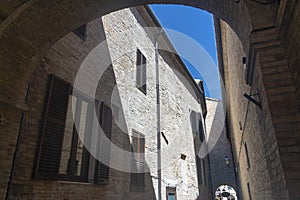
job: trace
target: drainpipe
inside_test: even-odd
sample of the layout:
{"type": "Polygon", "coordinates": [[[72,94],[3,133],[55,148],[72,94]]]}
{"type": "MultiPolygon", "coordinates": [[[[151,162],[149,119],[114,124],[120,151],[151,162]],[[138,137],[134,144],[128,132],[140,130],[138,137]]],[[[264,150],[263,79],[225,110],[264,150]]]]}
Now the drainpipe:
{"type": "Polygon", "coordinates": [[[157,164],[158,182],[158,200],[162,200],[161,191],[161,144],[160,118],[160,94],[159,89],[160,91],[159,84],[159,74],[158,55],[158,43],[157,39],[163,32],[162,28],[157,35],[155,37],[155,57],[156,75],[156,83],[157,109],[157,164]]]}

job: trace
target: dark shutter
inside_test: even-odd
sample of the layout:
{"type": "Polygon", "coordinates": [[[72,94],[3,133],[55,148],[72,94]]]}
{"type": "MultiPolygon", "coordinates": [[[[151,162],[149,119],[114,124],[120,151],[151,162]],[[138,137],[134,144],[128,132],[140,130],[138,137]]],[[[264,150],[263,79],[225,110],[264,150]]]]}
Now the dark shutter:
{"type": "Polygon", "coordinates": [[[139,88],[145,95],[146,93],[146,59],[144,55],[142,54],[140,50],[137,50],[137,54],[136,69],[136,84],[137,88],[139,88]]]}
{"type": "Polygon", "coordinates": [[[112,125],[112,112],[111,108],[108,107],[102,103],[101,106],[101,127],[105,135],[105,136],[103,135],[102,134],[99,140],[99,151],[99,155],[102,161],[104,161],[104,165],[101,161],[97,161],[96,163],[95,172],[95,183],[98,183],[102,181],[110,179],[109,178],[109,166],[105,165],[108,164],[110,160],[110,148],[112,125]],[[104,137],[106,136],[109,140],[104,141],[104,137]]]}
{"type": "Polygon", "coordinates": [[[142,92],[143,90],[145,94],[146,92],[146,72],[147,74],[146,69],[146,59],[144,55],[141,55],[142,59],[142,67],[141,65],[142,69],[142,75],[141,73],[142,78],[141,85],[142,83],[141,88],[142,86],[142,92]]]}
{"type": "Polygon", "coordinates": [[[139,137],[139,159],[137,165],[138,163],[138,169],[139,173],[136,175],[138,176],[137,179],[137,185],[140,186],[144,187],[144,172],[145,156],[144,154],[145,150],[145,139],[143,137],[139,137]]]}
{"type": "Polygon", "coordinates": [[[45,113],[44,123],[42,131],[42,135],[40,156],[38,168],[38,173],[53,173],[58,174],[59,170],[60,161],[62,144],[66,118],[67,111],[70,85],[63,81],[51,75],[50,78],[49,90],[47,106],[45,113]]]}
{"type": "Polygon", "coordinates": [[[142,64],[141,57],[141,53],[138,49],[137,52],[137,53],[136,57],[137,55],[136,70],[136,84],[139,89],[142,85],[142,76],[141,78],[142,69],[141,62],[142,64]]]}
{"type": "Polygon", "coordinates": [[[199,132],[199,138],[202,143],[205,139],[205,136],[204,131],[203,124],[200,114],[199,115],[199,128],[198,126],[199,132]]]}
{"type": "Polygon", "coordinates": [[[131,182],[130,180],[131,186],[131,191],[143,191],[144,189],[145,176],[144,172],[145,160],[145,154],[144,156],[145,148],[145,138],[140,135],[142,134],[137,133],[134,131],[133,130],[132,145],[132,152],[135,153],[135,161],[131,169],[138,173],[131,173],[131,182]]]}

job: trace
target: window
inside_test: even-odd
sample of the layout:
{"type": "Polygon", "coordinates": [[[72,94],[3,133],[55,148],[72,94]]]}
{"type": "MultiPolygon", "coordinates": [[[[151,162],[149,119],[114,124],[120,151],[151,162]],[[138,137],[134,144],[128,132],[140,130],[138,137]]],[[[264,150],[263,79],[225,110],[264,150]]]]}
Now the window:
{"type": "MultiPolygon", "coordinates": [[[[103,103],[101,103],[100,106],[100,120],[101,118],[100,124],[104,134],[99,137],[97,142],[98,144],[98,158],[102,158],[100,159],[105,163],[109,163],[110,161],[110,145],[112,126],[112,112],[111,108],[110,108],[103,103]],[[110,140],[104,140],[103,136],[104,137],[106,137],[110,140]]],[[[106,165],[101,162],[97,161],[96,162],[94,178],[94,183],[101,184],[106,184],[109,178],[109,166],[106,165]]]]}
{"type": "Polygon", "coordinates": [[[87,37],[86,33],[87,27],[87,25],[85,24],[79,27],[73,31],[76,35],[84,41],[85,41],[87,37]]]}
{"type": "MultiPolygon", "coordinates": [[[[87,181],[88,174],[93,172],[89,172],[89,163],[91,156],[83,144],[90,143],[89,138],[91,134],[92,120],[92,114],[95,104],[91,99],[73,90],[69,84],[62,80],[52,75],[51,74],[49,81],[50,82],[48,96],[46,103],[44,122],[41,135],[39,149],[37,155],[36,169],[34,175],[34,177],[42,179],[65,180],[72,181],[87,181]],[[76,121],[77,127],[75,127],[74,120],[76,121]]],[[[109,132],[108,135],[110,135],[111,119],[108,109],[101,104],[100,108],[102,111],[101,121],[104,132],[109,132]]],[[[96,166],[96,172],[100,168],[96,166]]],[[[101,168],[102,172],[106,172],[101,168]]]]}
{"type": "Polygon", "coordinates": [[[247,162],[247,166],[249,170],[250,167],[250,159],[249,158],[247,145],[246,142],[244,146],[245,147],[245,151],[247,162]]]}
{"type": "Polygon", "coordinates": [[[176,196],[176,188],[174,187],[166,187],[166,192],[167,198],[165,199],[170,200],[176,200],[177,199],[176,196]]]}
{"type": "Polygon", "coordinates": [[[146,64],[147,62],[145,57],[141,52],[140,50],[137,50],[137,54],[136,71],[136,87],[140,90],[145,94],[146,94],[146,64]]]}
{"type": "Polygon", "coordinates": [[[200,142],[203,142],[205,138],[203,126],[201,115],[201,113],[198,113],[194,111],[191,111],[190,117],[193,134],[194,132],[197,135],[199,132],[199,138],[200,142]]]}
{"type": "Polygon", "coordinates": [[[130,186],[131,184],[131,191],[138,192],[144,191],[144,182],[145,176],[144,172],[145,160],[145,154],[144,156],[145,150],[145,139],[143,135],[134,130],[132,132],[132,152],[135,153],[134,156],[135,161],[133,162],[132,167],[133,173],[131,173],[130,186]]]}
{"type": "Polygon", "coordinates": [[[204,130],[202,120],[200,116],[199,119],[199,127],[198,125],[199,133],[199,138],[202,143],[205,139],[204,130]]]}

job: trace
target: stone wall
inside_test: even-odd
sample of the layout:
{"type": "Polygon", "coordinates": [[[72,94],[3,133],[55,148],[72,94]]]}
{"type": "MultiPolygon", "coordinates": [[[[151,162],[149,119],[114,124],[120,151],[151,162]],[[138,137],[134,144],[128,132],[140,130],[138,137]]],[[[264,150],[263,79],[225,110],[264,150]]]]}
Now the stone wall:
{"type": "Polygon", "coordinates": [[[206,98],[207,111],[207,116],[205,122],[206,126],[206,130],[209,135],[216,135],[219,137],[212,136],[218,141],[212,145],[211,150],[209,153],[210,172],[212,188],[212,192],[215,193],[218,187],[222,185],[227,185],[233,188],[237,192],[238,190],[236,182],[235,169],[234,161],[232,155],[230,139],[227,136],[227,132],[225,120],[224,115],[223,102],[217,99],[206,98]],[[229,165],[226,165],[225,161],[225,157],[229,157],[229,165]],[[220,131],[219,134],[215,132],[220,131]]]}
{"type": "MultiPolygon", "coordinates": [[[[61,78],[70,83],[72,83],[81,64],[87,55],[97,44],[105,39],[103,32],[102,23],[100,19],[98,19],[89,23],[87,27],[87,39],[84,41],[73,33],[69,33],[52,47],[44,58],[40,66],[36,69],[32,78],[29,93],[27,109],[25,113],[25,121],[20,136],[20,145],[18,146],[14,168],[14,173],[11,179],[11,183],[9,199],[103,199],[121,199],[128,196],[129,186],[129,174],[112,169],[110,171],[110,179],[108,185],[95,185],[92,183],[70,182],[62,181],[48,181],[32,179],[34,167],[36,151],[39,144],[38,139],[41,132],[41,128],[43,121],[43,110],[47,93],[47,84],[49,72],[61,78]],[[112,190],[108,190],[108,188],[119,188],[118,194],[112,190]]],[[[99,84],[99,88],[107,88],[104,90],[98,90],[99,92],[97,99],[101,98],[108,106],[110,102],[110,98],[107,94],[111,93],[115,82],[115,77],[112,68],[108,68],[105,73],[99,84]]],[[[129,139],[123,136],[114,122],[113,129],[112,141],[117,144],[128,150],[130,150],[129,139]]],[[[152,185],[148,183],[149,191],[152,185]]],[[[147,198],[151,199],[151,195],[147,198]]]]}
{"type": "MultiPolygon", "coordinates": [[[[253,28],[261,28],[265,26],[272,26],[279,17],[276,18],[278,4],[267,6],[262,6],[249,1],[241,1],[238,4],[231,0],[222,1],[214,0],[209,1],[187,0],[134,0],[130,1],[116,0],[107,1],[89,0],[84,2],[80,0],[54,0],[50,1],[40,0],[31,0],[27,1],[13,0],[11,1],[3,1],[0,7],[0,39],[1,49],[0,53],[1,67],[1,97],[1,120],[0,125],[4,135],[1,135],[1,145],[0,156],[7,162],[1,162],[1,177],[4,177],[0,181],[1,197],[4,197],[10,175],[9,169],[14,163],[14,153],[18,147],[18,132],[22,113],[28,109],[25,100],[29,81],[33,78],[33,73],[41,63],[41,59],[45,57],[47,53],[59,39],[63,38],[66,34],[85,23],[109,13],[123,8],[151,3],[172,3],[192,6],[206,10],[216,15],[226,21],[238,35],[241,40],[244,47],[249,47],[251,42],[249,38],[249,33],[253,28]]],[[[282,15],[283,21],[282,25],[291,24],[289,16],[296,16],[300,12],[295,12],[292,5],[296,4],[297,0],[280,0],[280,12],[291,9],[293,14],[291,15],[282,15]]],[[[297,39],[298,29],[294,32],[294,28],[289,26],[290,43],[286,46],[295,46],[295,50],[299,49],[297,39]]],[[[279,130],[299,130],[299,125],[295,122],[291,124],[283,123],[279,130]]],[[[296,51],[290,50],[292,57],[298,57],[296,51]]],[[[300,21],[293,17],[293,24],[297,24],[300,21]]],[[[297,70],[297,64],[294,64],[295,73],[297,70]]],[[[298,105],[296,99],[293,104],[298,105]]],[[[293,154],[291,156],[295,158],[293,154]]]]}
{"type": "MultiPolygon", "coordinates": [[[[140,17],[138,13],[145,10],[141,7],[137,9],[135,8],[125,9],[103,17],[103,21],[109,49],[111,53],[119,93],[127,127],[127,133],[132,136],[132,130],[135,130],[145,135],[146,145],[146,158],[147,166],[149,167],[154,189],[157,195],[157,177],[156,120],[157,111],[156,106],[156,76],[154,44],[152,42],[152,38],[143,29],[142,24],[149,24],[149,16],[146,15],[146,19],[140,17]],[[147,59],[147,93],[146,95],[137,88],[135,83],[136,75],[136,52],[138,48],[147,59]],[[120,37],[120,32],[124,33],[120,37]]],[[[190,120],[190,115],[192,111],[202,113],[201,106],[195,98],[198,95],[190,94],[189,88],[194,86],[185,84],[191,81],[189,77],[181,73],[183,65],[173,58],[171,68],[165,59],[171,59],[159,56],[159,63],[161,114],[161,130],[165,135],[168,143],[161,137],[162,152],[162,197],[165,198],[167,187],[176,187],[177,199],[196,199],[199,194],[198,188],[193,137],[193,132],[190,120]],[[185,160],[181,160],[181,154],[187,155],[185,160]],[[184,84],[181,79],[186,79],[184,84]]]]}
{"type": "Polygon", "coordinates": [[[275,118],[274,113],[282,106],[272,107],[273,103],[282,101],[271,94],[277,89],[271,90],[270,82],[277,83],[284,81],[288,81],[288,77],[278,76],[269,71],[269,73],[265,70],[270,69],[271,71],[273,66],[272,61],[267,61],[268,57],[268,52],[273,55],[282,52],[276,45],[262,50],[255,61],[252,86],[246,85],[245,74],[246,65],[243,65],[242,60],[245,55],[243,48],[239,40],[235,34],[225,23],[221,23],[221,33],[222,41],[225,88],[225,94],[227,102],[227,110],[229,122],[229,127],[236,164],[238,168],[240,194],[243,199],[249,199],[251,194],[252,199],[288,199],[289,195],[287,190],[285,177],[282,162],[285,158],[280,156],[279,140],[276,137],[276,130],[274,127],[275,118]],[[251,95],[262,105],[262,109],[244,97],[244,93],[251,95]],[[248,150],[248,157],[246,152],[248,150]]]}
{"type": "Polygon", "coordinates": [[[299,124],[299,71],[297,67],[299,62],[299,49],[298,34],[299,14],[298,16],[299,4],[297,1],[288,1],[282,0],[277,13],[276,23],[272,26],[265,26],[264,28],[254,30],[250,33],[250,37],[251,44],[249,49],[244,49],[238,38],[230,28],[223,23],[220,27],[217,35],[218,41],[220,71],[225,81],[225,89],[227,104],[230,128],[233,140],[238,142],[238,144],[233,143],[238,160],[245,155],[245,143],[249,153],[250,161],[258,168],[257,171],[249,168],[246,160],[240,162],[240,168],[245,168],[244,173],[240,169],[240,181],[242,185],[241,193],[248,194],[247,182],[253,197],[261,198],[284,199],[298,199],[300,196],[300,192],[294,188],[299,184],[299,124]],[[249,94],[261,104],[262,109],[251,102],[247,102],[243,96],[244,93],[249,94]],[[245,127],[239,135],[239,121],[245,127]],[[242,57],[246,57],[246,63],[242,65],[242,57]],[[244,79],[246,73],[246,81],[244,79]],[[258,188],[252,188],[258,186],[258,188]]]}
{"type": "MultiPolygon", "coordinates": [[[[19,144],[17,148],[8,199],[155,199],[157,194],[156,142],[156,107],[154,47],[152,42],[144,31],[142,26],[136,21],[143,16],[131,13],[134,8],[123,10],[103,17],[103,24],[101,19],[97,19],[87,24],[87,36],[85,41],[80,38],[72,32],[68,34],[60,40],[49,50],[39,66],[35,71],[30,82],[26,103],[27,102],[23,126],[20,131],[19,144]],[[38,147],[43,119],[48,77],[50,72],[70,83],[74,82],[77,73],[81,65],[107,67],[97,86],[96,99],[112,107],[114,118],[112,129],[112,143],[126,151],[130,151],[130,142],[133,129],[140,132],[146,136],[146,168],[151,170],[145,174],[145,192],[130,192],[130,174],[111,168],[108,183],[103,185],[96,185],[91,182],[49,181],[51,180],[32,179],[34,168],[36,151],[38,147]],[[147,96],[136,88],[135,81],[136,51],[138,47],[147,58],[147,96]],[[126,39],[113,37],[114,33],[127,30],[130,26],[139,32],[127,32],[126,39]],[[108,43],[104,44],[105,56],[95,48],[107,38],[108,43]],[[103,62],[110,53],[112,65],[104,66],[103,62]],[[90,54],[96,55],[95,59],[88,60],[90,54]]],[[[162,197],[166,197],[166,187],[176,187],[177,199],[196,199],[199,195],[193,139],[193,131],[191,127],[190,114],[192,110],[201,113],[201,106],[182,82],[180,78],[186,78],[186,73],[179,78],[174,69],[170,67],[161,55],[159,59],[161,80],[161,129],[167,137],[168,146],[162,137],[162,197]],[[181,154],[186,155],[186,160],[181,160],[181,154]]],[[[176,58],[169,59],[180,72],[183,67],[176,58]]],[[[10,175],[12,163],[9,159],[7,163],[7,171],[1,171],[6,177],[10,175]]],[[[85,81],[91,89],[94,85],[95,79],[90,79],[85,81]]],[[[121,155],[111,159],[112,164],[116,159],[122,159],[121,155]]],[[[93,71],[85,71],[90,78],[93,71]]],[[[18,121],[15,126],[18,132],[18,121]]]]}

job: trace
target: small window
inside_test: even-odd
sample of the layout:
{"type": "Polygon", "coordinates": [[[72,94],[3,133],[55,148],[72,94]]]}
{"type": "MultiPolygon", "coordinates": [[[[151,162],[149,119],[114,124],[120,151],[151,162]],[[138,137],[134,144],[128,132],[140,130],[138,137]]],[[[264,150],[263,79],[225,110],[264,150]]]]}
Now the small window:
{"type": "Polygon", "coordinates": [[[145,163],[145,140],[144,135],[134,130],[132,132],[132,143],[131,148],[133,154],[134,152],[134,157],[135,161],[133,163],[131,167],[132,167],[133,173],[131,173],[130,186],[131,191],[136,192],[142,192],[144,191],[145,183],[145,175],[144,171],[145,163]]]}
{"type": "Polygon", "coordinates": [[[205,135],[204,132],[203,123],[201,118],[200,116],[199,123],[199,127],[198,125],[199,133],[199,138],[202,143],[205,139],[205,135]]]}
{"type": "Polygon", "coordinates": [[[165,199],[170,200],[176,200],[177,199],[176,196],[176,188],[174,187],[166,187],[166,192],[167,198],[165,199]]]}
{"type": "Polygon", "coordinates": [[[140,50],[137,50],[137,54],[136,69],[136,87],[140,90],[145,94],[146,94],[146,70],[147,62],[145,57],[141,52],[140,50]]]}
{"type": "Polygon", "coordinates": [[[246,142],[244,146],[245,147],[245,151],[247,162],[247,166],[249,170],[250,167],[250,159],[249,158],[247,145],[246,142]]]}
{"type": "Polygon", "coordinates": [[[73,31],[76,35],[84,41],[86,40],[87,36],[86,32],[87,28],[87,25],[85,24],[79,27],[73,31]]]}

